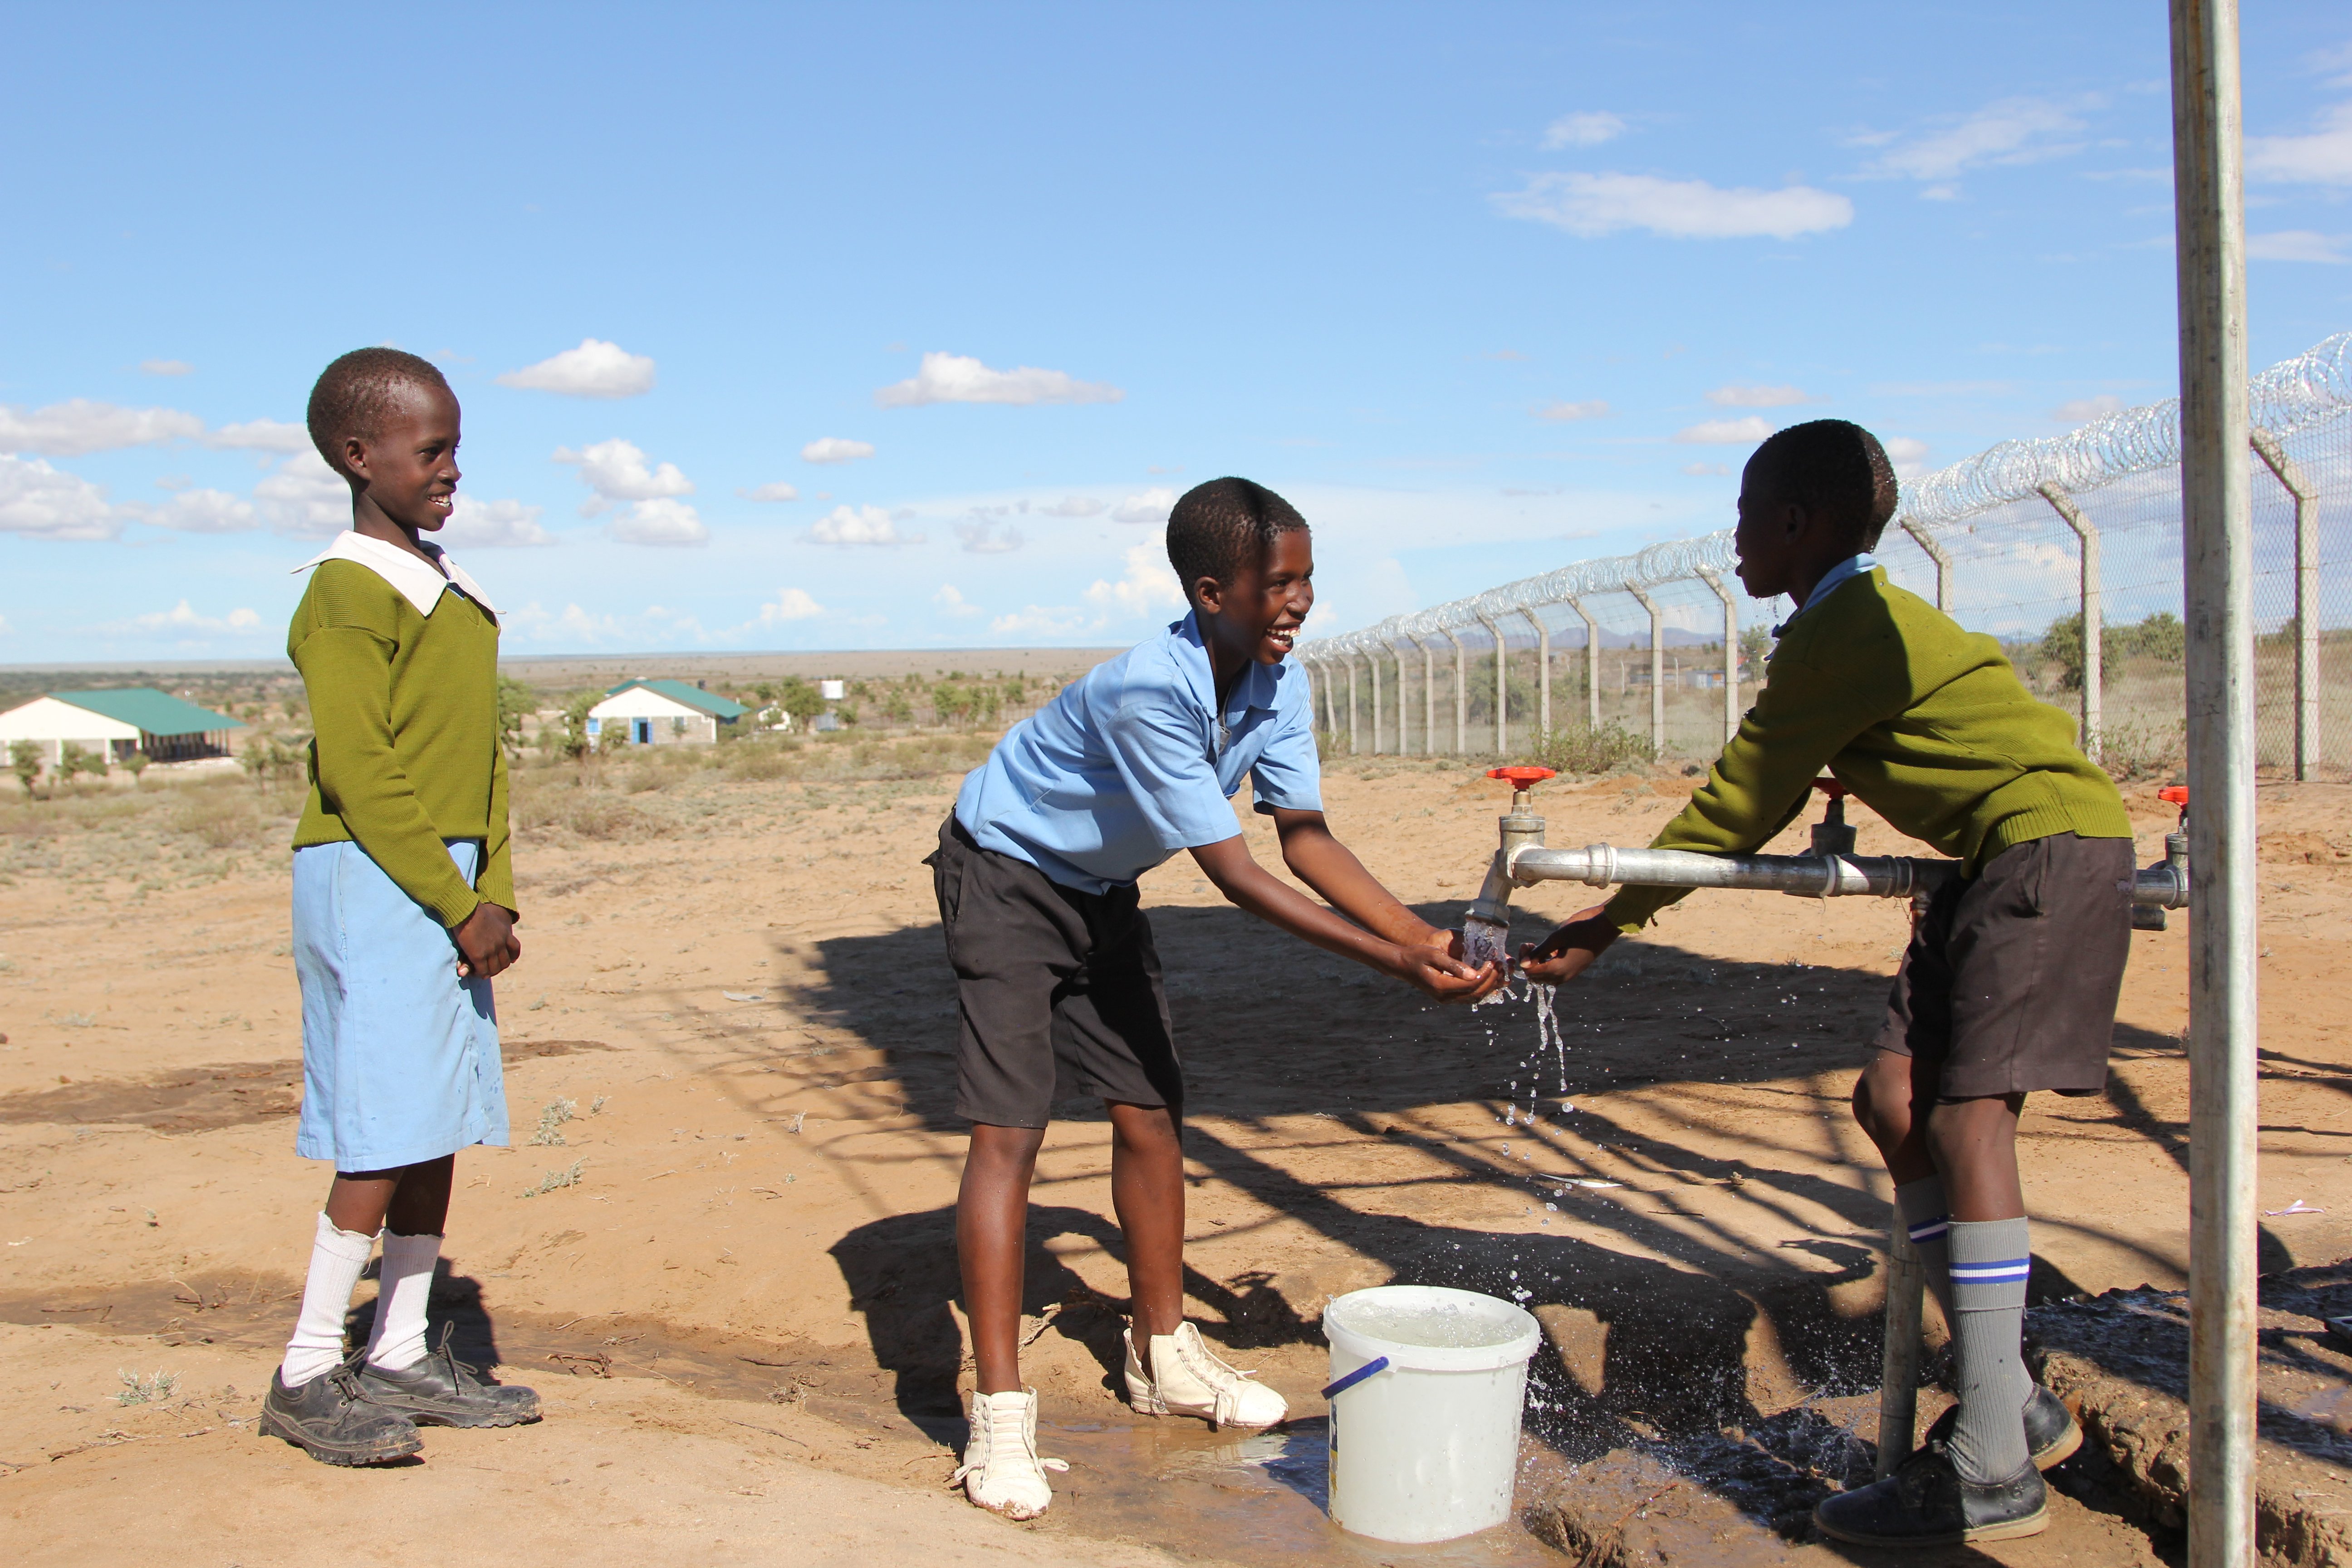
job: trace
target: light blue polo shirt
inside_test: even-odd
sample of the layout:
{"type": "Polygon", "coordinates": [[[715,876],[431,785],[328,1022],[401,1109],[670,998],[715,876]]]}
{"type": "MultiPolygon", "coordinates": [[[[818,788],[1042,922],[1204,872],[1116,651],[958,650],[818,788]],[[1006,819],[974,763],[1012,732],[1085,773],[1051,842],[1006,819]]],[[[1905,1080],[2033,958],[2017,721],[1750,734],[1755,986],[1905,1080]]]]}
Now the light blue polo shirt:
{"type": "Polygon", "coordinates": [[[1255,809],[1320,810],[1319,764],[1306,677],[1291,664],[1249,666],[1227,700],[1221,735],[1211,664],[1193,615],[1160,636],[1096,668],[1003,737],[985,763],[966,775],[954,811],[979,846],[1030,863],[1063,885],[1097,895],[1131,882],[1178,851],[1234,838],[1239,830],[1230,803],[1246,773],[1253,783],[1255,809]]]}

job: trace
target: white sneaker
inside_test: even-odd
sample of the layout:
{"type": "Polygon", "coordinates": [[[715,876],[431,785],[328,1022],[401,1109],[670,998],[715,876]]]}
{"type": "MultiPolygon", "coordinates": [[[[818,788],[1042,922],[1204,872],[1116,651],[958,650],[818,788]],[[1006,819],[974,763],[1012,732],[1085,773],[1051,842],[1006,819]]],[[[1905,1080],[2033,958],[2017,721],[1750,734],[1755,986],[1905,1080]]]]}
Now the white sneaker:
{"type": "Polygon", "coordinates": [[[1138,1355],[1131,1326],[1126,1332],[1126,1381],[1131,1406],[1139,1413],[1154,1415],[1181,1414],[1204,1416],[1215,1429],[1229,1426],[1254,1428],[1271,1427],[1287,1417],[1286,1401],[1274,1390],[1253,1381],[1255,1373],[1234,1369],[1210,1351],[1195,1325],[1186,1321],[1174,1334],[1150,1336],[1151,1373],[1147,1375],[1138,1355]]]}
{"type": "Polygon", "coordinates": [[[962,1463],[947,1483],[963,1486],[971,1503],[1019,1521],[1037,1517],[1048,1508],[1053,1496],[1044,1470],[1067,1471],[1066,1460],[1039,1458],[1036,1449],[1036,1395],[1034,1387],[1016,1392],[972,1394],[969,1414],[970,1432],[962,1463]]]}

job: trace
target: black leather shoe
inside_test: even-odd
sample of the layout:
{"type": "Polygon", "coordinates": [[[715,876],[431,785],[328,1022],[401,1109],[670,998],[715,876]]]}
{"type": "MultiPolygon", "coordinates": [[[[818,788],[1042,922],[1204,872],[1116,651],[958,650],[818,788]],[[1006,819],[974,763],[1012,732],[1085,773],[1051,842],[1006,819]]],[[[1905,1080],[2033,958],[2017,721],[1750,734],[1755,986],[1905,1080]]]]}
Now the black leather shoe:
{"type": "Polygon", "coordinates": [[[2029,1464],[2015,1476],[1990,1485],[1973,1484],[1960,1477],[1939,1442],[1912,1453],[1886,1479],[1824,1500],[1813,1511],[1813,1522],[1823,1534],[1848,1543],[1874,1546],[1926,1546],[2038,1535],[2047,1526],[2046,1489],[2040,1473],[2029,1464]]]}
{"type": "MultiPolygon", "coordinates": [[[[2062,1400],[2051,1391],[2037,1384],[2023,1409],[2024,1430],[2032,1462],[2038,1471],[2047,1471],[2076,1454],[2084,1440],[2083,1432],[2062,1400]]],[[[1952,1406],[1929,1427],[1921,1447],[1934,1446],[1948,1441],[1957,1426],[1958,1405],[1952,1406]]]]}
{"type": "Polygon", "coordinates": [[[262,1430],[303,1448],[313,1459],[337,1466],[363,1466],[385,1463],[417,1453],[423,1443],[408,1415],[370,1401],[360,1390],[348,1363],[289,1389],[279,1372],[274,1373],[258,1423],[262,1430]]]}
{"type": "Polygon", "coordinates": [[[449,1348],[450,1328],[445,1327],[438,1347],[413,1367],[396,1371],[368,1364],[360,1365],[355,1373],[358,1390],[367,1400],[401,1413],[415,1424],[465,1427],[506,1426],[541,1420],[540,1401],[535,1392],[526,1387],[484,1383],[469,1366],[457,1361],[449,1348]]]}

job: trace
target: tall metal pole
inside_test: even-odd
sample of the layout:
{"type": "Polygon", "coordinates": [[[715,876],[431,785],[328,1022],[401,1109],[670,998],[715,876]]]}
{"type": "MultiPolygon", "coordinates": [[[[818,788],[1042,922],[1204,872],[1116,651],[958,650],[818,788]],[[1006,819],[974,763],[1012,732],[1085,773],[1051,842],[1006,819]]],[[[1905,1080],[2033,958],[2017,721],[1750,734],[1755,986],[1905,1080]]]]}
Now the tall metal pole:
{"type": "Polygon", "coordinates": [[[1407,633],[1407,637],[1421,650],[1423,657],[1424,707],[1424,753],[1433,756],[1438,754],[1436,715],[1436,689],[1434,678],[1433,649],[1417,635],[1407,633]]]}
{"type": "Polygon", "coordinates": [[[2318,493],[2271,432],[2256,429],[2250,434],[2253,448],[2294,500],[2295,525],[2295,672],[2294,777],[2304,783],[2320,756],[2318,585],[2318,493]]]}
{"type": "Polygon", "coordinates": [[[1371,712],[1371,730],[1370,751],[1373,755],[1380,752],[1383,704],[1381,664],[1376,653],[1367,650],[1364,657],[1370,672],[1371,712]]]}
{"type": "Polygon", "coordinates": [[[1929,557],[1936,569],[1936,607],[1948,615],[1950,611],[1949,594],[1953,563],[1948,552],[1926,528],[1908,519],[1904,519],[1900,526],[1929,557]]]}
{"type": "Polygon", "coordinates": [[[1385,642],[1381,645],[1387,648],[1396,667],[1396,731],[1397,752],[1400,756],[1409,754],[1407,683],[1402,651],[1392,642],[1385,642]]]}
{"type": "Polygon", "coordinates": [[[1520,614],[1535,627],[1538,644],[1538,693],[1539,737],[1548,736],[1552,729],[1551,706],[1551,658],[1548,626],[1533,608],[1522,608],[1520,614]]]}
{"type": "Polygon", "coordinates": [[[1702,569],[1696,574],[1717,595],[1721,603],[1724,619],[1723,669],[1725,689],[1724,710],[1724,743],[1727,746],[1737,735],[1740,720],[1738,666],[1739,662],[1738,638],[1739,629],[1736,601],[1715,572],[1702,569]]]}
{"type": "Polygon", "coordinates": [[[1664,756],[1665,737],[1665,705],[1664,681],[1663,615],[1661,609],[1646,593],[1638,588],[1628,588],[1629,592],[1649,614],[1650,630],[1653,756],[1664,756]]]}
{"type": "Polygon", "coordinates": [[[1454,753],[1459,754],[1467,752],[1466,730],[1466,676],[1465,651],[1460,637],[1450,628],[1441,628],[1442,633],[1454,647],[1454,753]]]}
{"type": "Polygon", "coordinates": [[[1350,755],[1361,754],[1359,741],[1359,712],[1357,663],[1355,656],[1350,653],[1345,656],[1348,681],[1348,742],[1350,755]]]}
{"type": "Polygon", "coordinates": [[[2101,759],[2103,722],[2103,593],[2100,536],[2098,531],[2066,490],[2053,482],[2045,482],[2036,489],[2079,538],[2079,615],[2082,637],[2081,707],[2081,747],[2094,762],[2101,759]]]}
{"type": "Polygon", "coordinates": [[[2257,1397],[2256,987],[2257,917],[2252,581],[2238,7],[2234,0],[2170,0],[2180,374],[2188,759],[2192,882],[2189,910],[2190,1222],[2189,1568],[2250,1568],[2254,1559],[2254,1421],[2257,1397]]]}
{"type": "Polygon", "coordinates": [[[1600,727],[1600,630],[1598,623],[1580,599],[1571,597],[1567,602],[1583,622],[1586,630],[1585,662],[1588,730],[1597,731],[1600,727]]]}

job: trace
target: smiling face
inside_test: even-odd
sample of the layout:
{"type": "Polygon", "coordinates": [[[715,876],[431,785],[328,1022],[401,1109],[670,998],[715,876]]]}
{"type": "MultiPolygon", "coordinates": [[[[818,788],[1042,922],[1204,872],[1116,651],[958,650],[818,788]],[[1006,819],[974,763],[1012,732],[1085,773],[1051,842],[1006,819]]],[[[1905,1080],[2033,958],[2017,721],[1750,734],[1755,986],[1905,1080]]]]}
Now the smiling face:
{"type": "Polygon", "coordinates": [[[385,415],[373,437],[346,437],[342,453],[346,468],[359,482],[358,502],[371,506],[391,522],[409,531],[436,531],[449,520],[460,475],[456,458],[460,440],[460,410],[455,396],[443,388],[403,383],[393,410],[385,415]]]}
{"type": "Polygon", "coordinates": [[[1204,577],[1195,582],[1192,595],[1204,637],[1220,676],[1251,662],[1275,666],[1289,655],[1298,629],[1314,605],[1311,533],[1304,527],[1276,533],[1261,562],[1238,568],[1230,584],[1204,577]]]}

